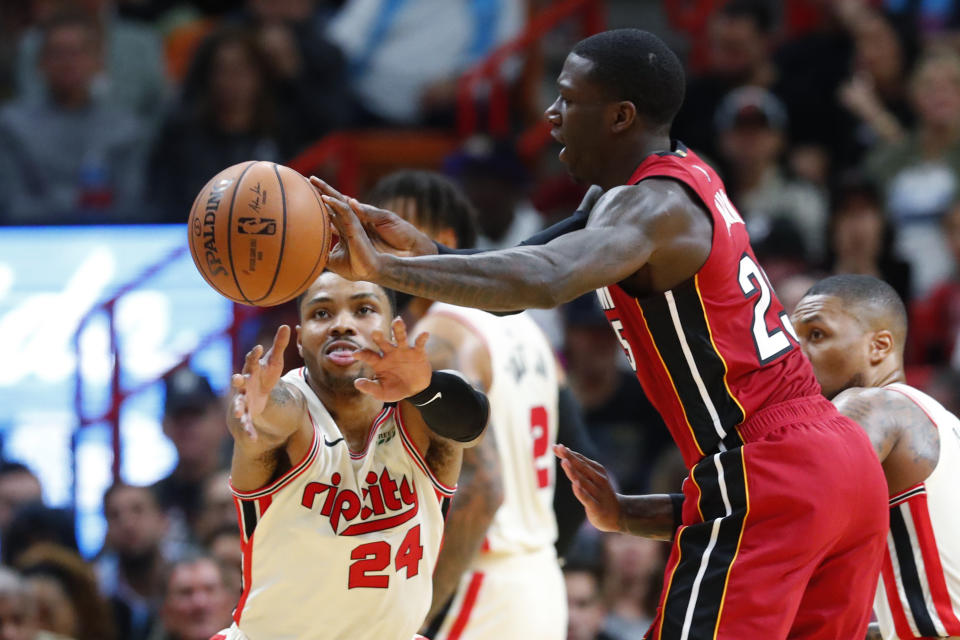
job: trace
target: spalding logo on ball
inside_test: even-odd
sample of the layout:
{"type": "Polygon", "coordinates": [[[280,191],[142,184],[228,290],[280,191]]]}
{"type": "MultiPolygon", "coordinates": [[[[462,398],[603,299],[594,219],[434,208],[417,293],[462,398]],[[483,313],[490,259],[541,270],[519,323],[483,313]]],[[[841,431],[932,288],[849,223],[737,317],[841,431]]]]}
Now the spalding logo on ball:
{"type": "Polygon", "coordinates": [[[189,246],[194,263],[206,281],[221,294],[236,302],[258,306],[273,306],[295,298],[310,286],[326,265],[331,237],[327,210],[309,181],[295,170],[270,162],[250,161],[229,167],[212,178],[199,193],[193,204],[188,222],[189,246]]]}

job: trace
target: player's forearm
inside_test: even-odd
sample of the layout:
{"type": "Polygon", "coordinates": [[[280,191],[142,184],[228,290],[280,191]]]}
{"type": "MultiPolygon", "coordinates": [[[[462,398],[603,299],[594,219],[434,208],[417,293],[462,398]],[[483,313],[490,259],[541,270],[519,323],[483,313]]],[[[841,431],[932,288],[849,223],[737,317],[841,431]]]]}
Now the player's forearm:
{"type": "Polygon", "coordinates": [[[650,495],[629,496],[619,495],[620,511],[619,525],[622,532],[642,537],[661,540],[670,540],[680,523],[676,500],[683,498],[677,494],[654,494],[650,495]]]}
{"type": "MultiPolygon", "coordinates": [[[[275,446],[284,442],[291,436],[302,423],[306,413],[306,408],[302,395],[293,392],[282,380],[271,390],[264,409],[256,415],[250,417],[258,436],[258,448],[265,446],[275,446]]],[[[243,439],[236,436],[244,433],[239,420],[231,410],[228,414],[228,424],[238,443],[243,445],[243,439]]]]}
{"type": "Polygon", "coordinates": [[[433,598],[427,621],[432,620],[455,592],[463,574],[467,571],[481,549],[487,532],[503,499],[501,472],[495,448],[492,443],[485,442],[474,449],[464,451],[464,463],[456,492],[444,524],[444,541],[433,577],[433,598]]]}
{"type": "Polygon", "coordinates": [[[523,308],[550,308],[559,303],[556,296],[556,284],[569,276],[568,270],[533,248],[521,247],[503,251],[497,251],[468,256],[447,255],[400,258],[385,255],[384,266],[378,279],[382,285],[414,295],[449,303],[495,311],[512,311],[523,308]]]}

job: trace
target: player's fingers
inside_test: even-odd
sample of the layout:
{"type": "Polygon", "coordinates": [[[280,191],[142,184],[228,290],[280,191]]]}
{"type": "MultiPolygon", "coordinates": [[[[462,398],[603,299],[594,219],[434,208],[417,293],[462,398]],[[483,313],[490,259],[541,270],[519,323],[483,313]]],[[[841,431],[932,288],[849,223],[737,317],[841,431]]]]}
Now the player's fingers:
{"type": "Polygon", "coordinates": [[[326,195],[339,200],[344,200],[347,198],[341,193],[323,180],[315,176],[312,176],[308,179],[312,186],[320,192],[321,196],[326,195]]]}
{"type": "Polygon", "coordinates": [[[394,351],[396,348],[395,344],[388,340],[380,330],[372,332],[371,337],[373,341],[382,352],[385,355],[394,351]]]}
{"type": "Polygon", "coordinates": [[[245,394],[237,393],[232,400],[232,404],[231,409],[235,418],[242,418],[246,411],[245,394]]]}
{"type": "Polygon", "coordinates": [[[337,234],[348,242],[352,239],[357,238],[359,234],[365,233],[351,208],[344,202],[325,195],[322,199],[327,205],[331,214],[330,217],[336,228],[337,234]]]}
{"type": "Polygon", "coordinates": [[[242,390],[245,386],[247,377],[242,374],[236,373],[231,376],[231,387],[236,390],[242,390]]]}
{"type": "Polygon", "coordinates": [[[252,367],[258,363],[262,349],[261,345],[257,345],[247,352],[242,369],[242,374],[250,374],[252,367]]]}
{"type": "Polygon", "coordinates": [[[589,458],[577,452],[570,450],[571,458],[591,469],[592,469],[598,473],[605,474],[605,468],[600,463],[589,458]]]}
{"type": "Polygon", "coordinates": [[[597,501],[588,493],[583,488],[578,482],[572,482],[571,486],[575,496],[586,507],[597,505],[597,501]]]}
{"type": "Polygon", "coordinates": [[[376,365],[382,358],[381,354],[369,349],[360,349],[352,353],[355,360],[371,365],[376,365]]]}
{"type": "Polygon", "coordinates": [[[243,426],[245,433],[249,436],[251,440],[257,440],[258,436],[257,432],[249,413],[247,411],[241,418],[241,425],[243,426]]]}
{"type": "Polygon", "coordinates": [[[425,348],[430,336],[429,332],[423,332],[416,337],[415,342],[415,349],[419,352],[425,351],[425,348]]]}
{"type": "Polygon", "coordinates": [[[276,366],[282,366],[284,358],[284,352],[289,342],[291,331],[289,325],[280,325],[275,335],[273,343],[267,355],[267,361],[269,365],[276,366]]]}
{"type": "Polygon", "coordinates": [[[359,378],[354,381],[355,388],[362,392],[379,399],[382,395],[382,386],[376,381],[366,378],[359,378]]]}
{"type": "Polygon", "coordinates": [[[408,339],[406,326],[402,319],[399,317],[394,318],[391,326],[395,343],[399,346],[408,346],[408,339]]]}

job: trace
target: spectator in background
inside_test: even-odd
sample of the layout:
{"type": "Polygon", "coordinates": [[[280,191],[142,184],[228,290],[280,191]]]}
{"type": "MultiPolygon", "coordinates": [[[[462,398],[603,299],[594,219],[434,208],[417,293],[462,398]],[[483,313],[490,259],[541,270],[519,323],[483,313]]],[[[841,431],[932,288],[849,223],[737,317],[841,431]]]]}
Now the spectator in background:
{"type": "Polygon", "coordinates": [[[174,562],[168,571],[160,617],[162,625],[157,627],[148,640],[209,640],[214,634],[230,625],[232,608],[235,603],[228,589],[222,568],[211,556],[200,554],[190,554],[174,562]]]}
{"type": "Polygon", "coordinates": [[[43,499],[40,481],[34,473],[26,466],[18,462],[10,461],[0,462],[0,538],[5,533],[18,508],[29,503],[41,503],[43,499]]]}
{"type": "Polygon", "coordinates": [[[602,591],[608,612],[604,626],[606,633],[616,640],[632,640],[643,636],[649,628],[654,618],[662,585],[667,545],[655,540],[628,535],[604,534],[602,538],[605,572],[602,591]]]}
{"type": "Polygon", "coordinates": [[[28,592],[27,587],[20,575],[8,567],[0,566],[0,640],[71,640],[45,631],[38,631],[36,620],[36,608],[34,600],[28,592]]]}
{"type": "Polygon", "coordinates": [[[564,353],[570,386],[582,406],[584,419],[601,461],[618,481],[620,491],[630,493],[636,490],[646,493],[652,463],[661,450],[670,446],[670,438],[662,419],[650,403],[636,379],[623,360],[623,352],[594,295],[590,294],[576,299],[562,307],[564,322],[564,353]]]}
{"type": "Polygon", "coordinates": [[[165,565],[163,542],[168,529],[168,521],[161,509],[153,492],[148,488],[117,483],[108,488],[104,495],[104,513],[107,525],[104,548],[96,559],[97,576],[101,589],[110,602],[116,627],[122,640],[141,640],[147,636],[153,622],[162,593],[162,578],[165,565]]]}
{"type": "Polygon", "coordinates": [[[117,636],[108,604],[98,590],[95,575],[90,566],[75,552],[51,544],[39,544],[32,547],[18,558],[16,565],[21,572],[36,605],[38,628],[77,640],[114,640],[117,636]]]}
{"type": "Polygon", "coordinates": [[[857,173],[850,173],[842,179],[834,190],[832,210],[829,228],[829,252],[826,266],[828,273],[835,274],[843,273],[869,275],[882,279],[889,283],[907,304],[911,299],[910,278],[910,265],[897,257],[894,252],[894,233],[883,210],[882,196],[877,188],[857,173]]]}
{"type": "Polygon", "coordinates": [[[583,563],[569,562],[563,568],[566,586],[568,606],[568,629],[567,640],[614,640],[613,636],[602,631],[607,612],[600,590],[603,579],[603,567],[601,563],[583,563]]]}
{"type": "Polygon", "coordinates": [[[367,112],[365,122],[408,126],[423,124],[433,117],[449,121],[455,94],[456,80],[461,73],[520,32],[525,22],[525,2],[422,0],[385,3],[381,0],[347,0],[329,25],[328,37],[343,50],[347,58],[350,83],[367,112]]]}
{"type": "Polygon", "coordinates": [[[319,19],[315,0],[247,0],[246,22],[255,33],[259,44],[269,60],[275,79],[276,100],[282,111],[280,122],[281,150],[284,157],[290,157],[330,131],[347,126],[352,120],[355,107],[347,80],[345,59],[341,51],[327,39],[323,32],[325,24],[319,19]]]}
{"type": "Polygon", "coordinates": [[[214,532],[225,526],[231,526],[238,531],[238,517],[233,495],[229,483],[230,473],[224,469],[211,474],[203,481],[201,492],[201,502],[193,531],[193,541],[204,541],[214,532]]]}
{"type": "Polygon", "coordinates": [[[779,162],[786,148],[787,113],[782,103],[770,92],[758,87],[742,87],[733,91],[724,98],[715,115],[724,177],[731,199],[744,219],[753,243],[760,243],[769,235],[775,221],[786,220],[799,232],[809,262],[822,260],[826,219],[826,201],[822,193],[810,183],[789,177],[779,162]]]}
{"type": "Polygon", "coordinates": [[[80,14],[62,14],[45,23],[40,32],[39,64],[48,92],[40,99],[22,98],[0,110],[0,191],[6,195],[0,207],[0,222],[11,224],[47,224],[55,222],[116,221],[136,220],[142,207],[141,199],[143,175],[142,151],[146,133],[131,113],[99,100],[94,94],[94,81],[101,62],[102,44],[95,24],[80,14]]]}
{"type": "Polygon", "coordinates": [[[851,75],[840,88],[839,100],[854,118],[850,131],[844,136],[850,144],[843,159],[848,165],[860,160],[864,150],[881,141],[888,143],[898,142],[914,119],[909,99],[909,76],[919,51],[916,34],[911,23],[898,23],[892,15],[865,5],[851,12],[847,21],[854,45],[851,75]]]}
{"type": "Polygon", "coordinates": [[[232,602],[238,601],[242,593],[242,544],[239,528],[235,522],[231,525],[224,524],[209,533],[204,540],[204,548],[220,565],[224,573],[224,581],[226,585],[232,602]]]}
{"type": "Polygon", "coordinates": [[[745,86],[771,87],[777,79],[778,74],[770,56],[774,24],[769,4],[761,0],[731,0],[712,16],[708,26],[709,68],[704,74],[689,78],[684,102],[672,125],[671,134],[709,161],[717,158],[719,151],[715,141],[714,118],[721,101],[731,90],[745,86]]]}
{"type": "Polygon", "coordinates": [[[18,508],[6,531],[2,546],[2,562],[11,566],[19,556],[36,544],[49,542],[77,553],[78,549],[74,528],[75,516],[71,510],[60,508],[56,509],[46,507],[42,503],[32,502],[18,508]]]}
{"type": "Polygon", "coordinates": [[[960,174],[960,55],[949,50],[935,50],[926,54],[918,64],[911,78],[910,93],[917,116],[917,124],[901,141],[877,145],[866,159],[865,169],[869,177],[884,189],[884,203],[896,233],[898,253],[912,265],[911,289],[914,295],[927,296],[934,285],[950,276],[952,260],[941,230],[940,220],[960,192],[957,185],[960,174]]]}
{"type": "MultiPolygon", "coordinates": [[[[42,21],[59,12],[67,10],[80,10],[96,32],[102,54],[98,56],[91,83],[90,91],[97,100],[116,111],[135,114],[149,126],[158,116],[166,94],[166,81],[164,76],[162,47],[156,32],[151,28],[116,16],[114,4],[111,0],[51,0],[42,4],[50,14],[38,16],[42,21]]],[[[42,63],[45,36],[42,28],[29,28],[21,39],[18,52],[17,77],[18,92],[23,98],[41,100],[52,88],[36,72],[38,62],[42,63]]]]}
{"type": "Polygon", "coordinates": [[[960,350],[956,349],[960,337],[960,202],[953,205],[942,221],[942,230],[952,256],[952,271],[950,276],[936,285],[929,296],[917,301],[911,306],[910,331],[911,342],[909,352],[913,364],[950,365],[960,372],[960,350]]]}
{"type": "Polygon", "coordinates": [[[184,221],[196,196],[205,183],[226,167],[252,159],[274,161],[282,161],[278,131],[278,95],[275,88],[276,80],[269,60],[252,32],[239,27],[227,27],[212,33],[199,48],[183,86],[179,102],[165,119],[150,161],[149,197],[157,220],[180,223],[184,221]]]}
{"type": "Polygon", "coordinates": [[[178,462],[171,474],[153,486],[162,508],[171,520],[172,538],[183,541],[188,540],[195,529],[201,512],[204,485],[211,476],[226,467],[230,449],[223,404],[211,387],[208,380],[188,367],[181,367],[165,378],[166,392],[163,423],[164,432],[177,450],[178,462]]]}

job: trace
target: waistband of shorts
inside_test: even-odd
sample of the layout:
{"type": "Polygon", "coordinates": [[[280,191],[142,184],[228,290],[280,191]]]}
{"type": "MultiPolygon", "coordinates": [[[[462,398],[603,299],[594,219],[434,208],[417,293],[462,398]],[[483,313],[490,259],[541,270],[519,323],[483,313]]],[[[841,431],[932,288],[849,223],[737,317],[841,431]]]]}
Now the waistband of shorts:
{"type": "Polygon", "coordinates": [[[781,402],[763,408],[757,411],[737,427],[737,431],[745,442],[757,440],[776,428],[802,421],[809,418],[815,418],[827,413],[834,413],[836,409],[832,403],[821,395],[811,395],[781,402]]]}

